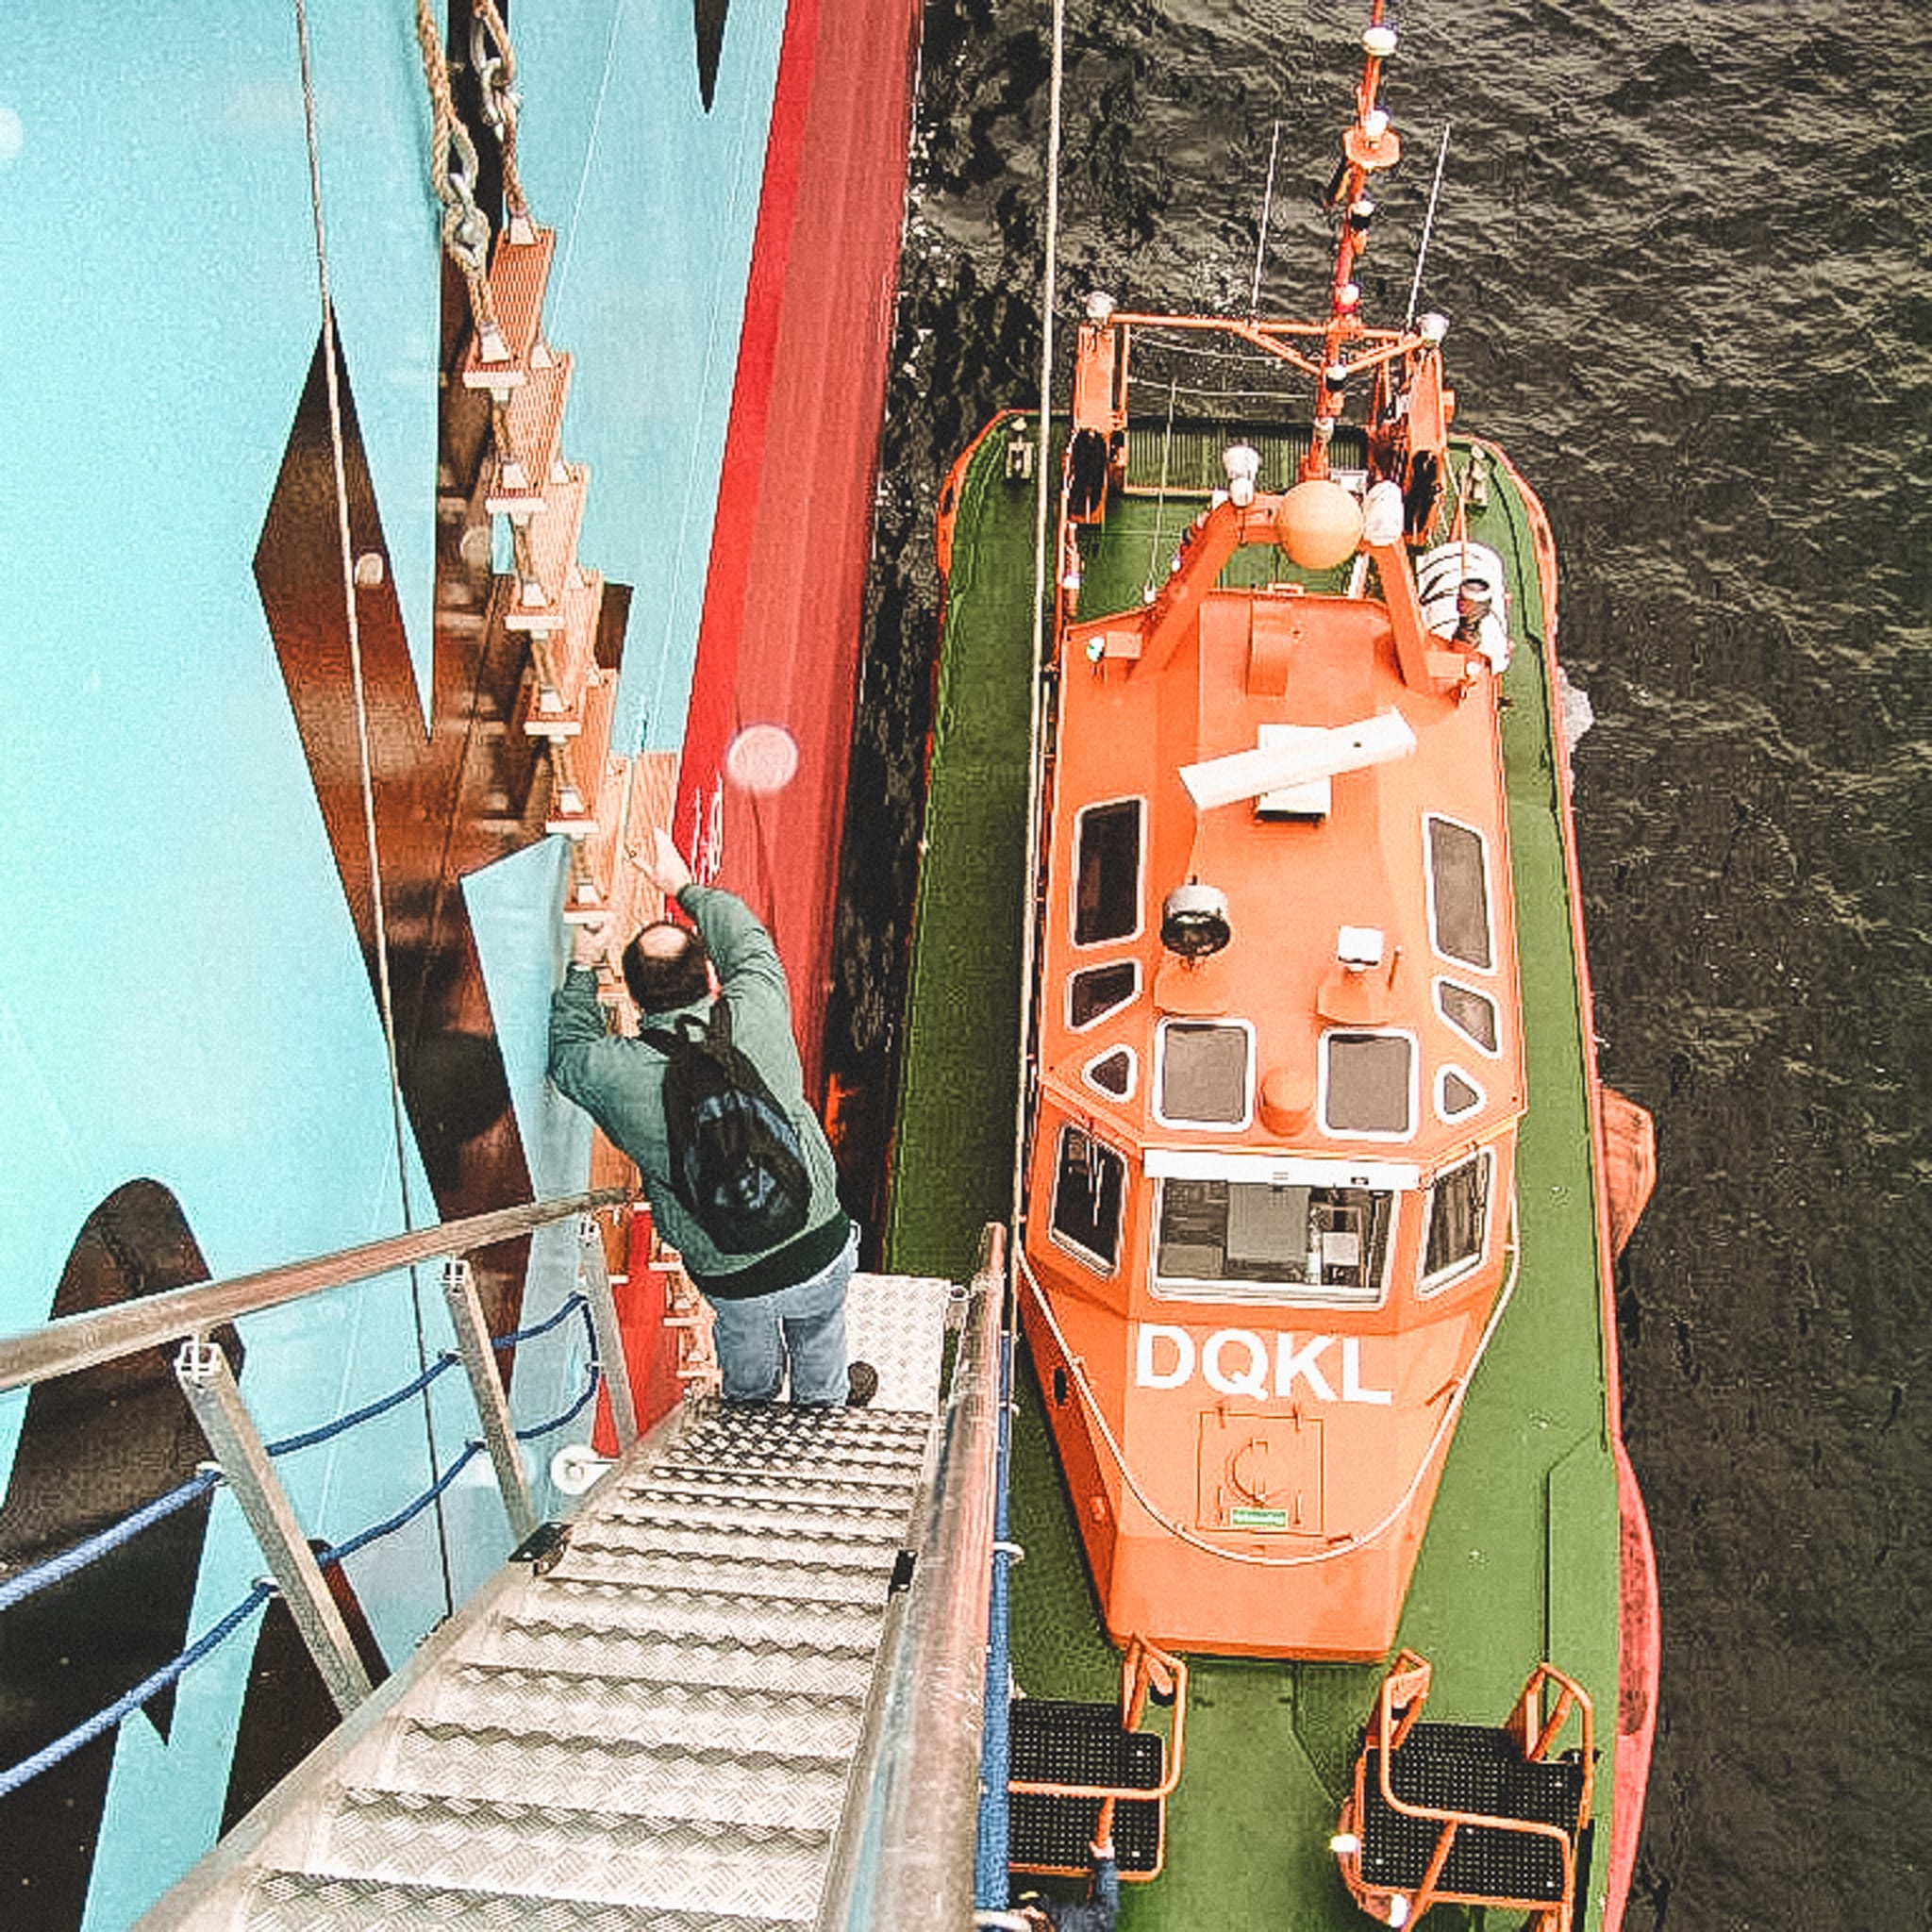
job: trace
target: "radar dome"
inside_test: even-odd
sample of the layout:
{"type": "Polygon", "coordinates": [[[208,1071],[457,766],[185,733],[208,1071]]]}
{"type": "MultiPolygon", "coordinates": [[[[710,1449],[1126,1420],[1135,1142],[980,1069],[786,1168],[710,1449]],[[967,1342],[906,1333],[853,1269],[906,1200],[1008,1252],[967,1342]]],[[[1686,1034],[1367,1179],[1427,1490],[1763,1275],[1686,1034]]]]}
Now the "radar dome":
{"type": "Polygon", "coordinates": [[[1347,489],[1331,479],[1320,478],[1300,482],[1283,497],[1277,517],[1278,541],[1292,562],[1306,570],[1325,570],[1343,563],[1356,550],[1362,535],[1362,513],[1357,500],[1347,489]]]}
{"type": "Polygon", "coordinates": [[[1232,936],[1226,896],[1217,889],[1194,879],[1171,891],[1163,904],[1160,937],[1163,947],[1182,959],[1203,960],[1227,947],[1232,936]]]}

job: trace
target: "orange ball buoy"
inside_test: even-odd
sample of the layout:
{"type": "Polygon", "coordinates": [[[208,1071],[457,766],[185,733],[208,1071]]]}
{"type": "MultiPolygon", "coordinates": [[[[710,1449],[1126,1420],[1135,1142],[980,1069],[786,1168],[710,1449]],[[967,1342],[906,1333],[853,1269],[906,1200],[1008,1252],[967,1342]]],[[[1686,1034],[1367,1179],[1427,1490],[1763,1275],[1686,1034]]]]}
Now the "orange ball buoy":
{"type": "Polygon", "coordinates": [[[1326,570],[1340,565],[1355,553],[1362,534],[1362,511],[1358,501],[1351,491],[1332,479],[1319,478],[1297,483],[1283,498],[1277,516],[1278,542],[1293,563],[1306,570],[1326,570]]]}

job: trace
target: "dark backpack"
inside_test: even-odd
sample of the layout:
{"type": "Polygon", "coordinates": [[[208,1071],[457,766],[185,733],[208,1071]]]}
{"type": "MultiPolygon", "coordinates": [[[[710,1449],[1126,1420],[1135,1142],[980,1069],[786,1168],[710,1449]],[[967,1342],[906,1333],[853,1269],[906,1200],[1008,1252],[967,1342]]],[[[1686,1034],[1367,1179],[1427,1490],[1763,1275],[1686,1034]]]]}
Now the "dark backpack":
{"type": "Polygon", "coordinates": [[[804,1230],[811,1191],[797,1130],[751,1061],[731,1043],[728,1008],[722,997],[714,1002],[709,1025],[691,1014],[678,1015],[675,1032],[660,1028],[642,1029],[639,1038],[666,1056],[663,1101],[673,1191],[722,1254],[750,1254],[775,1247],[804,1230]]]}

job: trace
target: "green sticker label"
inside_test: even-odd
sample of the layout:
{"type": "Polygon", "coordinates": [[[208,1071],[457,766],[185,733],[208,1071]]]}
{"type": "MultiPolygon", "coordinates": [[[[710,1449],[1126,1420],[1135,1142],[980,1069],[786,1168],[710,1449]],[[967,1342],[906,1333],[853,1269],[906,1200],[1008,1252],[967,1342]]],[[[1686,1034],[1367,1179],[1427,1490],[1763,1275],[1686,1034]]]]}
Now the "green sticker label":
{"type": "Polygon", "coordinates": [[[1230,1519],[1233,1527],[1256,1529],[1285,1529],[1287,1525],[1287,1512],[1283,1509],[1247,1507],[1237,1507],[1231,1512],[1230,1519]]]}

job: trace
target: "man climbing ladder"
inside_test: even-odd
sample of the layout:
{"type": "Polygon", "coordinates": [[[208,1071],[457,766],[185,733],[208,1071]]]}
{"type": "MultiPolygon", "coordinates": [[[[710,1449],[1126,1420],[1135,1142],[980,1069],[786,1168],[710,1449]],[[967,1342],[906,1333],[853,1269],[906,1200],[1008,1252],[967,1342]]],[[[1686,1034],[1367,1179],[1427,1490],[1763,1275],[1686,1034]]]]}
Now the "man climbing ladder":
{"type": "Polygon", "coordinates": [[[611,1033],[595,974],[613,940],[608,922],[574,926],[572,962],[551,1006],[550,1073],[559,1091],[584,1108],[638,1168],[657,1223],[713,1309],[715,1341],[726,1401],[776,1401],[790,1377],[790,1401],[800,1406],[865,1405],[878,1387],[872,1365],[846,1359],[844,1304],[858,1237],[838,1202],[834,1161],[820,1123],[806,1101],[784,970],[766,929],[734,893],[696,885],[671,839],[656,831],[650,881],[692,920],[695,929],[667,919],[647,924],[624,947],[620,967],[641,1014],[639,1038],[611,1033]]]}

